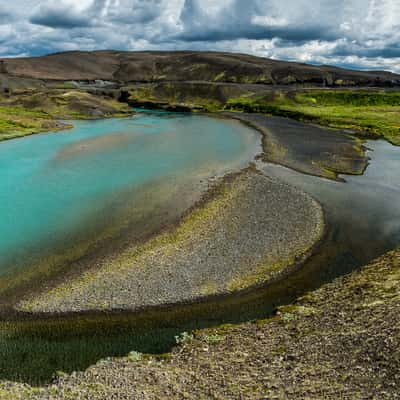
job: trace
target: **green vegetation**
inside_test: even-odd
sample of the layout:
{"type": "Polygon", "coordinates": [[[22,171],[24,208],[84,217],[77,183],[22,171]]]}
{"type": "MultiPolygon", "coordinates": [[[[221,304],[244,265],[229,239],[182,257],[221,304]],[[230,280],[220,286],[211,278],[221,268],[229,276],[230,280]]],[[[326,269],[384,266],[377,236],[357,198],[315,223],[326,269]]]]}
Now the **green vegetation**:
{"type": "Polygon", "coordinates": [[[224,102],[217,98],[220,97],[218,87],[211,84],[198,85],[191,83],[180,84],[174,83],[162,83],[164,84],[150,85],[141,87],[129,88],[129,102],[134,105],[142,103],[147,106],[157,108],[161,108],[178,106],[185,107],[193,111],[204,111],[215,112],[220,111],[224,102]]]}
{"type": "MultiPolygon", "coordinates": [[[[52,129],[57,130],[57,124],[52,121],[49,115],[39,110],[29,110],[23,107],[11,106],[0,106],[0,140],[4,140],[16,137],[19,137],[41,132],[52,129]]],[[[67,125],[62,127],[68,127],[67,125]]]]}
{"type": "Polygon", "coordinates": [[[248,112],[254,112],[293,118],[301,121],[321,124],[335,128],[353,130],[362,135],[366,135],[376,138],[382,137],[396,145],[400,145],[400,92],[353,90],[315,90],[292,92],[277,92],[272,96],[245,96],[228,100],[225,106],[225,110],[248,112]]]}
{"type": "Polygon", "coordinates": [[[133,362],[138,362],[142,360],[143,360],[143,354],[140,352],[135,351],[131,351],[126,358],[130,361],[133,362]]]}
{"type": "Polygon", "coordinates": [[[69,124],[61,123],[55,119],[87,119],[111,117],[124,117],[132,113],[128,106],[113,99],[94,95],[76,90],[46,91],[27,91],[18,91],[0,98],[0,141],[17,137],[48,131],[55,131],[73,127],[69,124]]]}
{"type": "Polygon", "coordinates": [[[175,336],[175,338],[176,344],[181,345],[183,345],[192,342],[194,339],[194,335],[187,332],[183,332],[180,334],[175,336]]]}
{"type": "Polygon", "coordinates": [[[211,335],[206,335],[204,338],[206,342],[206,343],[211,344],[215,344],[224,341],[226,338],[227,337],[222,335],[216,334],[209,334],[211,335]]]}
{"type": "MultiPolygon", "coordinates": [[[[148,85],[141,87],[129,88],[131,102],[154,104],[154,106],[177,105],[185,106],[194,111],[201,110],[212,112],[224,110],[266,114],[286,117],[336,128],[354,131],[364,137],[383,138],[396,145],[400,145],[400,92],[396,91],[357,89],[313,89],[263,90],[254,93],[244,85],[224,86],[188,83],[167,83],[155,85],[148,85]]],[[[215,77],[217,81],[224,75],[220,74],[215,77]]]]}
{"type": "Polygon", "coordinates": [[[45,321],[31,320],[16,322],[0,322],[0,381],[16,381],[39,385],[51,381],[59,370],[69,374],[74,370],[83,370],[99,361],[111,357],[123,357],[132,362],[137,362],[145,358],[145,354],[150,353],[160,354],[168,352],[175,345],[174,336],[179,334],[176,328],[138,329],[136,320],[128,316],[114,319],[105,317],[98,320],[84,317],[76,320],[72,323],[66,319],[45,321]]]}

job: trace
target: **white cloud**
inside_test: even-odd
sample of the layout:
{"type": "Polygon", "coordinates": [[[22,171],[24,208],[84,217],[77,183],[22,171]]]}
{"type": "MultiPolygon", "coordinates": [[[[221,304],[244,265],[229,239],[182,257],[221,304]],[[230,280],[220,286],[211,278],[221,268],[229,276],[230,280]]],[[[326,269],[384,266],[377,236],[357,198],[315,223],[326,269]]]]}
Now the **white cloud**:
{"type": "Polygon", "coordinates": [[[0,6],[0,55],[7,56],[26,54],[37,55],[61,50],[84,49],[90,50],[109,48],[134,50],[155,49],[200,49],[244,52],[272,58],[373,69],[387,69],[400,72],[400,0],[285,0],[56,0],[14,0],[11,4],[0,6]]]}
{"type": "Polygon", "coordinates": [[[260,15],[256,15],[252,17],[251,22],[254,25],[258,25],[268,27],[283,27],[288,25],[289,23],[287,19],[283,17],[270,16],[266,15],[262,16],[260,15]]]}

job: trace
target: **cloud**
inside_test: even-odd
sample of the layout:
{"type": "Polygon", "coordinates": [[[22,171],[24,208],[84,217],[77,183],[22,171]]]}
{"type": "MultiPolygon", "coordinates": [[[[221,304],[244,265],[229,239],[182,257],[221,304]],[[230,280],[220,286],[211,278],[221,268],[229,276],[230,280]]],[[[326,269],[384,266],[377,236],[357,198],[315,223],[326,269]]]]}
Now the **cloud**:
{"type": "Polygon", "coordinates": [[[50,1],[41,4],[34,12],[29,21],[33,24],[47,26],[53,28],[65,28],[67,29],[81,27],[87,27],[91,26],[93,18],[92,8],[92,4],[84,1],[80,2],[73,0],[60,0],[56,2],[50,1]]]}
{"type": "Polygon", "coordinates": [[[301,41],[319,39],[335,39],[340,35],[337,23],[342,13],[344,0],[329,1],[321,0],[318,5],[314,2],[302,0],[283,2],[279,0],[247,0],[244,7],[243,0],[220,1],[217,6],[212,6],[211,0],[186,0],[180,16],[184,28],[175,37],[185,41],[212,41],[242,39],[265,39],[278,38],[301,41]],[[325,13],[329,13],[330,18],[324,18],[325,13]]]}
{"type": "Polygon", "coordinates": [[[147,24],[155,20],[162,14],[162,10],[166,8],[167,0],[88,0],[84,1],[70,0],[61,0],[58,2],[50,1],[40,4],[30,18],[30,23],[57,28],[66,28],[99,27],[97,26],[108,25],[110,29],[115,28],[120,24],[132,25],[135,24],[140,25],[147,24]]]}
{"type": "Polygon", "coordinates": [[[160,15],[160,8],[164,6],[164,1],[160,0],[137,0],[131,1],[111,0],[105,4],[103,11],[103,17],[111,22],[130,24],[136,23],[143,24],[151,22],[160,15]]]}
{"type": "Polygon", "coordinates": [[[0,25],[7,24],[8,24],[14,20],[13,15],[7,11],[2,7],[0,5],[0,25]]]}
{"type": "Polygon", "coordinates": [[[384,69],[400,72],[400,0],[292,0],[80,0],[14,0],[6,6],[0,6],[0,56],[37,55],[66,50],[91,50],[108,48],[126,50],[179,50],[188,49],[244,52],[271,58],[319,64],[331,64],[353,68],[384,69]]]}
{"type": "Polygon", "coordinates": [[[392,43],[391,41],[387,42],[383,40],[379,40],[369,41],[362,43],[355,41],[350,41],[343,39],[334,43],[335,45],[331,53],[332,56],[350,56],[350,55],[362,57],[367,57],[371,58],[378,57],[387,58],[387,59],[400,57],[400,43],[398,42],[392,43]]]}

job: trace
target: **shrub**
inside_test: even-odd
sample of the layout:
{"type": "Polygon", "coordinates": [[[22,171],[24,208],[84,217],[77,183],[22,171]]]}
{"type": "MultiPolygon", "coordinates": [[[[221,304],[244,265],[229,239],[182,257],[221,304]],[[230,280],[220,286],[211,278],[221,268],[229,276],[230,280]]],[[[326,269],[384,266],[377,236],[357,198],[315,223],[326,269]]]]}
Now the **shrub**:
{"type": "Polygon", "coordinates": [[[193,335],[188,333],[189,332],[183,332],[179,335],[175,336],[175,340],[178,345],[180,345],[184,344],[189,343],[192,341],[193,341],[194,337],[193,335]]]}

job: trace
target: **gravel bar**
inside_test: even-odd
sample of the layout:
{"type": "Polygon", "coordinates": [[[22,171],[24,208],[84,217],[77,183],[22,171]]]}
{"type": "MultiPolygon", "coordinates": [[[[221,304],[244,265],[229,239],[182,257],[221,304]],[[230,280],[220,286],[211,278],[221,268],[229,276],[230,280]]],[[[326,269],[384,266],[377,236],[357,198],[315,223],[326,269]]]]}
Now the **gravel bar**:
{"type": "Polygon", "coordinates": [[[213,188],[206,199],[183,218],[179,225],[166,231],[142,246],[133,248],[114,258],[95,270],[90,270],[71,280],[64,282],[33,297],[23,299],[17,306],[17,310],[38,313],[66,313],[88,311],[135,310],[151,306],[195,301],[208,296],[230,293],[268,282],[291,266],[298,264],[306,258],[325,233],[323,209],[313,198],[301,191],[253,170],[249,169],[239,174],[229,176],[213,188]]]}

